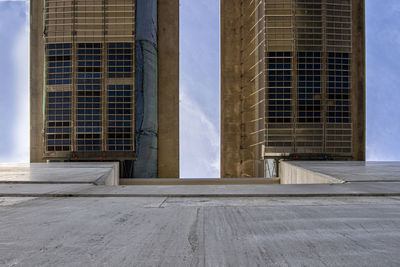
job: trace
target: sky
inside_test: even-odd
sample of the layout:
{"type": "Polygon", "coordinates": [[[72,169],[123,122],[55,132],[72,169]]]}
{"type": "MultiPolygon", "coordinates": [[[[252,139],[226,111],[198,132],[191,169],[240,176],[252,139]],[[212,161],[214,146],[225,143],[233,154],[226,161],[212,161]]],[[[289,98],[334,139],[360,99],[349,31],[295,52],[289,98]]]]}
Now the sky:
{"type": "MultiPolygon", "coordinates": [[[[219,177],[220,125],[220,73],[219,0],[181,0],[180,59],[180,127],[181,177],[188,178],[206,178],[219,177]]],[[[366,0],[367,24],[367,160],[400,160],[400,6],[400,0],[366,0]]],[[[8,1],[0,0],[0,162],[29,162],[29,37],[28,6],[24,0],[16,1],[8,1]]]]}

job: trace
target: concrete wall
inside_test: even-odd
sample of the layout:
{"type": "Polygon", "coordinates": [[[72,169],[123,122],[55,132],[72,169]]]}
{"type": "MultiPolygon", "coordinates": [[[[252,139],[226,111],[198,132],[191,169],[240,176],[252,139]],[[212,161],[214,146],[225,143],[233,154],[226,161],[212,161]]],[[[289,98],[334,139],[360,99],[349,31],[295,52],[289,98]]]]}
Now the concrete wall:
{"type": "Polygon", "coordinates": [[[241,38],[240,29],[241,25],[240,20],[241,13],[240,0],[221,0],[221,178],[233,178],[240,177],[241,171],[240,145],[241,141],[241,108],[240,104],[241,94],[241,69],[240,50],[241,38]]]}
{"type": "Polygon", "coordinates": [[[365,161],[366,157],[366,59],[365,36],[365,0],[353,0],[353,30],[353,55],[352,62],[353,60],[352,79],[352,107],[353,129],[353,160],[358,161],[365,161]]]}
{"type": "Polygon", "coordinates": [[[30,125],[30,162],[44,162],[43,157],[44,147],[42,130],[43,128],[43,64],[44,56],[43,21],[42,13],[43,7],[43,1],[31,1],[30,6],[30,49],[30,125]]]}
{"type": "Polygon", "coordinates": [[[311,171],[289,163],[290,162],[280,161],[279,174],[281,184],[332,184],[343,183],[343,181],[327,175],[311,171]]]}
{"type": "Polygon", "coordinates": [[[158,59],[159,72],[158,81],[159,86],[158,95],[159,102],[158,105],[159,130],[158,157],[158,178],[179,178],[179,0],[158,0],[158,59]]]}
{"type": "Polygon", "coordinates": [[[264,37],[263,32],[264,23],[258,18],[258,14],[263,14],[256,9],[264,10],[264,6],[253,1],[247,2],[236,0],[221,0],[221,7],[221,178],[237,178],[264,177],[265,173],[261,150],[265,136],[264,131],[265,125],[264,80],[264,76],[259,74],[265,70],[264,60],[258,60],[259,54],[263,59],[264,51],[263,41],[264,37]]]}

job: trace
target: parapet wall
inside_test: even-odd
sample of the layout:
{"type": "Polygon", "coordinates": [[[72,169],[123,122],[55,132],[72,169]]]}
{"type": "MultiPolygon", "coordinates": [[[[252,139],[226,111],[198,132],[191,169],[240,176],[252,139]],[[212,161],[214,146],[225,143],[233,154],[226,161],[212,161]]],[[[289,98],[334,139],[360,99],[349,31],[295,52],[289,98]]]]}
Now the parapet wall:
{"type": "Polygon", "coordinates": [[[279,173],[281,184],[333,184],[344,183],[344,181],[328,175],[312,171],[295,165],[288,162],[282,161],[280,164],[279,173]]]}

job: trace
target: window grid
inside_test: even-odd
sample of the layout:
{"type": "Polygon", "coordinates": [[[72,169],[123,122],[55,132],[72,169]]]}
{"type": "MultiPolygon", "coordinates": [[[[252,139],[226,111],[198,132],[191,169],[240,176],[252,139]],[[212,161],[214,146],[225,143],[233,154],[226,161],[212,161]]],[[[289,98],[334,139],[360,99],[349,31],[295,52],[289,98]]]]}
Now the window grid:
{"type": "Polygon", "coordinates": [[[46,151],[50,152],[59,151],[70,151],[71,149],[71,108],[71,91],[65,91],[63,92],[48,92],[46,97],[47,101],[46,114],[46,127],[45,131],[46,135],[46,151]]]}
{"type": "Polygon", "coordinates": [[[107,53],[108,51],[108,78],[133,78],[133,43],[109,43],[107,53]]]}
{"type": "Polygon", "coordinates": [[[296,0],[296,32],[297,32],[296,39],[296,46],[299,51],[322,51],[323,43],[323,39],[322,34],[323,32],[322,1],[306,0],[296,0]]]}
{"type": "Polygon", "coordinates": [[[102,147],[102,91],[101,93],[102,87],[102,43],[77,43],[77,59],[76,82],[77,89],[76,96],[76,141],[77,151],[100,151],[102,147]]]}
{"type": "Polygon", "coordinates": [[[47,66],[46,70],[47,70],[46,76],[47,80],[47,85],[68,85],[72,84],[72,44],[68,43],[62,44],[50,44],[46,45],[46,60],[47,66]]]}
{"type": "Polygon", "coordinates": [[[328,151],[337,153],[344,152],[350,153],[352,145],[351,112],[351,55],[348,53],[337,53],[329,52],[327,58],[327,79],[326,83],[327,105],[326,117],[327,123],[327,138],[326,145],[328,151]]]}
{"type": "Polygon", "coordinates": [[[292,97],[291,89],[292,87],[292,52],[269,52],[267,61],[268,67],[268,84],[267,88],[268,110],[267,117],[269,123],[290,123],[292,115],[291,111],[292,109],[291,105],[292,97]]]}
{"type": "Polygon", "coordinates": [[[293,112],[292,114],[293,100],[292,90],[293,80],[293,52],[267,52],[267,89],[266,93],[267,105],[266,114],[267,130],[266,134],[267,146],[273,148],[292,147],[292,131],[291,129],[293,112]]]}
{"type": "Polygon", "coordinates": [[[322,100],[322,83],[321,79],[322,75],[322,60],[320,52],[298,52],[298,58],[297,73],[298,77],[297,92],[297,97],[298,101],[297,106],[297,119],[299,123],[320,123],[322,120],[321,116],[322,106],[321,108],[322,100]]]}
{"type": "Polygon", "coordinates": [[[132,85],[108,85],[108,97],[107,99],[108,103],[107,114],[108,118],[107,137],[107,149],[110,151],[133,151],[133,89],[132,85]]]}
{"type": "MultiPolygon", "coordinates": [[[[107,84],[129,84],[132,89],[132,101],[134,89],[134,64],[135,22],[136,0],[109,0],[105,1],[91,0],[46,0],[44,8],[44,29],[46,64],[46,107],[45,130],[52,128],[70,125],[70,136],[49,134],[49,139],[69,139],[69,151],[76,151],[83,152],[90,151],[107,150],[107,96],[107,84]],[[48,92],[67,91],[71,92],[69,120],[68,124],[61,121],[54,122],[49,120],[47,113],[53,113],[52,106],[47,104],[48,92]],[[108,76],[108,51],[111,57],[110,65],[116,69],[110,69],[111,76],[108,76]],[[116,50],[109,52],[108,48],[116,50]]],[[[131,106],[131,127],[134,127],[134,102],[131,106]]],[[[45,152],[45,156],[53,157],[58,154],[45,152]]],[[[135,150],[131,141],[131,151],[135,150]]],[[[57,142],[48,142],[52,144],[57,142]]]]}

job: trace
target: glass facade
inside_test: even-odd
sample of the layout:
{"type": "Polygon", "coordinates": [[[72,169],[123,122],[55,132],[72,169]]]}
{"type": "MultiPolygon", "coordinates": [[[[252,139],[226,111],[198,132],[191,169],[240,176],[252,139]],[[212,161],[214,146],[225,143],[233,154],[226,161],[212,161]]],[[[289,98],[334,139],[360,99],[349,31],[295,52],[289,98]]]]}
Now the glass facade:
{"type": "Polygon", "coordinates": [[[352,153],[351,78],[352,61],[351,22],[352,0],[272,0],[263,2],[265,9],[265,71],[266,80],[265,89],[265,153],[300,153],[321,154],[326,153],[333,154],[338,153],[343,155],[352,153]]]}
{"type": "MultiPolygon", "coordinates": [[[[111,0],[107,1],[81,0],[47,0],[44,12],[45,26],[44,30],[45,42],[45,116],[44,120],[45,128],[45,154],[51,157],[56,156],[58,152],[65,153],[82,153],[87,156],[92,152],[106,152],[113,151],[134,152],[134,92],[135,0],[111,0]]],[[[59,154],[63,158],[65,154],[59,154]]]]}
{"type": "Polygon", "coordinates": [[[73,139],[76,150],[82,152],[103,151],[103,139],[105,139],[105,150],[112,151],[134,151],[133,136],[134,130],[133,126],[134,118],[134,91],[132,79],[133,75],[133,43],[107,43],[107,68],[103,66],[103,55],[104,51],[102,43],[77,43],[74,56],[71,44],[48,44],[47,61],[48,69],[46,78],[47,84],[56,90],[61,86],[72,86],[73,90],[64,92],[49,92],[46,99],[47,123],[46,131],[47,139],[47,151],[72,151],[72,145],[73,139]],[[110,83],[120,83],[107,85],[107,90],[104,90],[104,68],[110,83]],[[105,113],[103,105],[104,101],[107,106],[105,113]],[[76,116],[72,120],[72,110],[76,116]],[[107,126],[105,130],[103,126],[104,120],[107,126]],[[75,67],[74,72],[72,66],[74,62],[75,67]]]}

